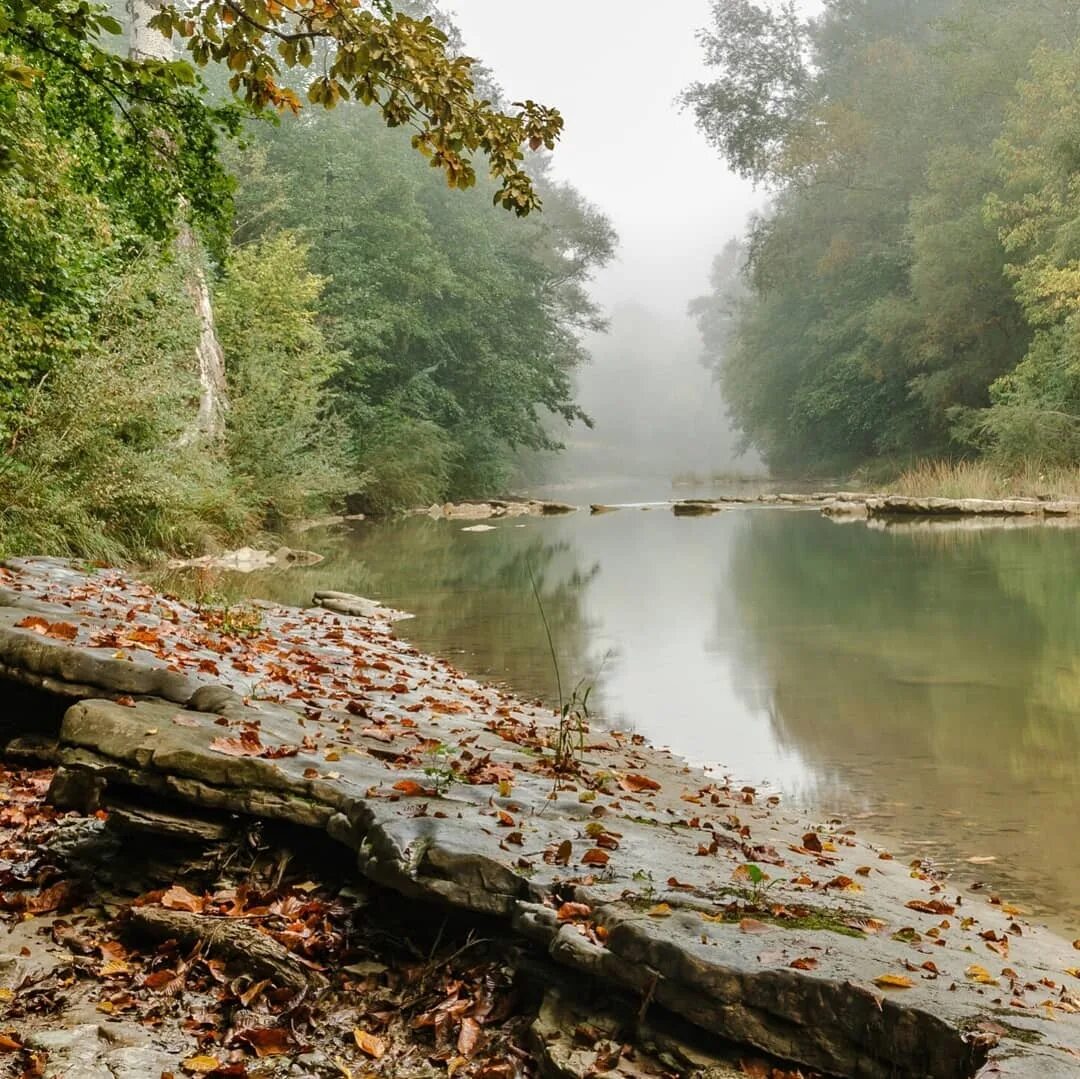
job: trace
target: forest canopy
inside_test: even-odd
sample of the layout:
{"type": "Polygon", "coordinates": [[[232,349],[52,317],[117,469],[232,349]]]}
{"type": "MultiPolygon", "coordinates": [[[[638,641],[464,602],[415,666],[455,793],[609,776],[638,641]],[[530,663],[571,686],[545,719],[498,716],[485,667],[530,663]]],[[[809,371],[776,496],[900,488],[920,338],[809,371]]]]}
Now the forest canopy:
{"type": "Polygon", "coordinates": [[[840,471],[867,462],[903,463],[917,457],[986,455],[1002,462],[1074,463],[1080,459],[1080,109],[1080,29],[1073,4],[1055,0],[827,0],[819,14],[807,19],[792,2],[717,0],[700,42],[716,76],[691,86],[683,96],[704,134],[736,170],[769,189],[771,200],[738,247],[720,257],[711,293],[695,303],[707,356],[744,438],[780,471],[840,471]]]}
{"type": "Polygon", "coordinates": [[[129,23],[126,3],[0,0],[0,376],[0,548],[116,558],[213,546],[336,504],[350,493],[372,512],[503,489],[518,449],[556,447],[558,424],[585,419],[574,401],[572,371],[584,359],[581,334],[604,325],[584,286],[593,270],[611,258],[616,238],[607,220],[572,189],[548,179],[548,153],[563,126],[557,111],[529,102],[507,106],[485,70],[463,55],[454,28],[437,10],[324,2],[154,5],[153,27],[129,23]],[[210,331],[224,355],[227,403],[221,437],[192,437],[202,372],[195,351],[210,331]],[[171,56],[158,31],[170,33],[189,59],[171,56]],[[197,302],[200,288],[212,295],[213,325],[197,302]],[[196,226],[202,245],[182,243],[187,220],[196,226]]]}

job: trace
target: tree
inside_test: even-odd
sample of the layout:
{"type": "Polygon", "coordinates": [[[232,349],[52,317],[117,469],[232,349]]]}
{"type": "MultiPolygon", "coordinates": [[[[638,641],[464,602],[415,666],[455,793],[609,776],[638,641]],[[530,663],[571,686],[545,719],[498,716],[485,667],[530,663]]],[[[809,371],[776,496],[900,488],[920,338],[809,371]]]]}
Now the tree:
{"type": "MultiPolygon", "coordinates": [[[[978,433],[991,414],[1001,416],[1002,392],[1032,340],[1032,311],[1022,287],[1031,276],[1007,271],[1009,239],[986,211],[1003,186],[1002,161],[1023,167],[1023,149],[995,149],[1020,81],[1042,42],[1076,39],[1075,11],[1063,0],[894,0],[827,0],[819,15],[803,20],[792,6],[733,0],[715,5],[716,29],[705,36],[706,58],[722,67],[717,77],[686,92],[703,131],[741,172],[776,189],[771,209],[753,227],[748,242],[749,297],[740,306],[719,360],[720,381],[743,433],[776,467],[832,471],[875,459],[975,452],[986,445],[978,433]]],[[[716,313],[724,304],[717,287],[698,314],[716,313]]],[[[1041,116],[1060,141],[1062,132],[1045,113],[1041,116]]]]}
{"type": "MultiPolygon", "coordinates": [[[[198,0],[190,5],[163,4],[147,26],[168,38],[179,37],[198,68],[215,61],[230,71],[230,88],[255,110],[300,111],[301,97],[281,80],[284,71],[309,71],[318,51],[321,70],[305,79],[308,102],[330,109],[350,97],[378,109],[388,126],[412,126],[412,145],[446,175],[449,185],[464,189],[476,184],[475,157],[480,154],[499,184],[493,200],[523,217],[541,204],[523,164],[523,145],[534,151],[554,147],[564,124],[558,111],[528,100],[502,110],[478,95],[472,58],[447,53],[448,36],[430,17],[416,18],[393,9],[388,0],[378,0],[370,10],[356,0],[241,0],[198,0]]],[[[196,76],[190,64],[160,57],[122,57],[103,43],[103,35],[119,35],[121,26],[105,9],[90,2],[3,0],[0,4],[0,53],[4,38],[16,44],[20,57],[0,64],[0,77],[6,87],[27,88],[42,75],[35,59],[47,57],[64,65],[96,93],[109,97],[144,143],[179,180],[194,178],[178,136],[201,131],[193,147],[202,147],[214,122],[235,131],[235,111],[208,108],[194,91],[196,76]],[[150,122],[140,115],[145,108],[155,113],[150,122]]],[[[194,190],[187,190],[188,199],[199,209],[194,190]]]]}
{"type": "Polygon", "coordinates": [[[301,230],[310,244],[313,270],[328,281],[319,309],[328,338],[346,357],[335,379],[338,408],[346,420],[362,467],[370,473],[370,508],[497,490],[505,479],[509,451],[516,447],[549,448],[557,443],[549,432],[551,413],[568,423],[583,417],[574,400],[573,369],[586,359],[579,335],[604,324],[584,289],[590,274],[612,257],[615,237],[608,221],[571,189],[537,176],[545,213],[520,222],[491,207],[492,181],[479,180],[481,190],[462,193],[428,182],[427,170],[393,134],[383,131],[368,111],[348,103],[330,114],[305,115],[253,133],[253,146],[238,168],[238,243],[245,244],[283,230],[301,230]]]}

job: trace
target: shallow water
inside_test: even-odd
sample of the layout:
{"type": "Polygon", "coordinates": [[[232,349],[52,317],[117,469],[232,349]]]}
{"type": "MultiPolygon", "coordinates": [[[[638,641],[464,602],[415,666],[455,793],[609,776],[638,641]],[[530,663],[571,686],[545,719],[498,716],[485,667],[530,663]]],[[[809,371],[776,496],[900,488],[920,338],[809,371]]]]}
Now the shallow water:
{"type": "Polygon", "coordinates": [[[296,542],[330,552],[321,566],[200,582],[222,592],[306,605],[316,587],[364,594],[417,614],[398,626],[399,635],[483,678],[509,684],[521,695],[557,700],[556,677],[530,575],[535,579],[554,640],[564,696],[581,680],[593,687],[589,705],[605,722],[632,728],[698,762],[718,765],[741,781],[768,785],[817,816],[841,815],[862,833],[889,837],[898,856],[934,858],[1077,936],[1080,853],[1080,531],[1047,528],[910,531],[835,524],[813,513],[751,508],[688,520],[657,509],[496,522],[492,532],[464,533],[467,523],[418,519],[358,526],[349,534],[308,534],[296,542]]]}

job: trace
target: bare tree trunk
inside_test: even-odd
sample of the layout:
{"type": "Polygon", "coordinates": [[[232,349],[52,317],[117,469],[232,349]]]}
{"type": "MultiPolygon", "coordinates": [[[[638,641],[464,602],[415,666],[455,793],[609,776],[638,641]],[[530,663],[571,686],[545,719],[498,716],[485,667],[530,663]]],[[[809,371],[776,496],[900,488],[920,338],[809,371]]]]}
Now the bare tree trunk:
{"type": "MultiPolygon", "coordinates": [[[[191,226],[185,221],[180,224],[177,246],[188,263],[185,285],[198,318],[199,338],[195,348],[200,388],[200,403],[196,420],[182,438],[182,444],[189,444],[201,438],[215,443],[224,435],[224,420],[228,405],[224,354],[216,334],[211,294],[198,240],[191,226]]],[[[126,0],[131,23],[131,56],[136,59],[170,60],[174,57],[171,43],[148,23],[160,6],[163,0],[126,0]]]]}

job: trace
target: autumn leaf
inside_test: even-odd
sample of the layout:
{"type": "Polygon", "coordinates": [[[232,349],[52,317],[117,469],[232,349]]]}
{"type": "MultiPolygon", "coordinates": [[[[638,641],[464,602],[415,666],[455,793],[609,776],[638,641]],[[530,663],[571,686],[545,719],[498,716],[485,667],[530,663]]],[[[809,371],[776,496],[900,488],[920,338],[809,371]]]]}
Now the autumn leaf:
{"type": "Polygon", "coordinates": [[[593,848],[586,851],[581,860],[584,865],[604,866],[608,864],[610,857],[605,851],[598,848],[593,848]]]}
{"type": "Polygon", "coordinates": [[[285,1055],[294,1049],[295,1045],[288,1030],[282,1028],[268,1027],[249,1027],[237,1032],[233,1040],[250,1046],[259,1058],[285,1055]]]}
{"type": "Polygon", "coordinates": [[[0,1034],[0,1052],[14,1052],[22,1050],[23,1046],[15,1037],[4,1034],[0,1034]]]}
{"type": "Polygon", "coordinates": [[[620,778],[619,783],[622,788],[627,791],[633,793],[639,793],[645,791],[657,791],[661,790],[661,784],[655,780],[642,775],[632,774],[628,774],[620,778]]]}
{"type": "Polygon", "coordinates": [[[388,1049],[385,1040],[356,1027],[353,1032],[356,1044],[363,1053],[377,1060],[382,1058],[388,1049]]]}
{"type": "Polygon", "coordinates": [[[939,915],[951,915],[955,913],[955,907],[940,900],[932,900],[928,901],[918,900],[912,900],[905,904],[906,908],[925,913],[939,915]]]}
{"type": "Polygon", "coordinates": [[[462,1021],[457,1044],[457,1051],[468,1059],[472,1057],[476,1050],[481,1034],[481,1027],[474,1018],[466,1017],[462,1021]]]}
{"type": "Polygon", "coordinates": [[[409,797],[425,795],[429,793],[421,784],[413,780],[402,780],[393,784],[393,789],[409,797]]]}
{"type": "Polygon", "coordinates": [[[740,920],[739,927],[741,932],[758,934],[767,932],[771,929],[769,925],[757,919],[747,917],[740,920]]]}
{"type": "Polygon", "coordinates": [[[808,971],[816,969],[819,964],[819,960],[813,957],[800,957],[790,962],[789,966],[794,969],[808,971]]]}
{"type": "Polygon", "coordinates": [[[580,918],[586,918],[590,916],[591,912],[591,907],[585,904],[572,902],[565,902],[558,908],[557,917],[560,922],[571,921],[580,918]]]}
{"type": "Polygon", "coordinates": [[[886,973],[878,976],[873,981],[875,985],[884,988],[904,989],[913,987],[913,983],[911,979],[904,976],[890,973],[886,973]]]}
{"type": "Polygon", "coordinates": [[[181,1063],[182,1070],[190,1074],[199,1075],[207,1075],[219,1069],[220,1065],[220,1061],[215,1057],[207,1055],[200,1055],[189,1058],[181,1063]]]}
{"type": "Polygon", "coordinates": [[[649,917],[658,918],[664,918],[669,917],[672,913],[672,909],[670,905],[666,903],[660,903],[650,908],[647,913],[649,917]]]}
{"type": "Polygon", "coordinates": [[[810,832],[803,836],[802,846],[806,850],[816,853],[821,853],[823,849],[822,843],[819,837],[816,833],[810,832]]]}
{"type": "Polygon", "coordinates": [[[984,967],[974,964],[965,969],[965,975],[968,979],[982,984],[998,986],[998,982],[984,967]]]}
{"type": "Polygon", "coordinates": [[[197,913],[202,913],[206,905],[206,900],[195,895],[182,886],[173,885],[161,896],[161,905],[167,909],[197,913]]]}
{"type": "Polygon", "coordinates": [[[238,738],[232,738],[220,737],[212,740],[209,745],[210,749],[226,755],[241,757],[248,756],[257,756],[261,754],[264,748],[255,730],[245,729],[238,738]]]}
{"type": "Polygon", "coordinates": [[[40,635],[60,640],[73,641],[78,633],[77,627],[69,623],[61,622],[51,623],[39,616],[30,616],[15,624],[15,628],[21,628],[28,629],[40,635]]]}

